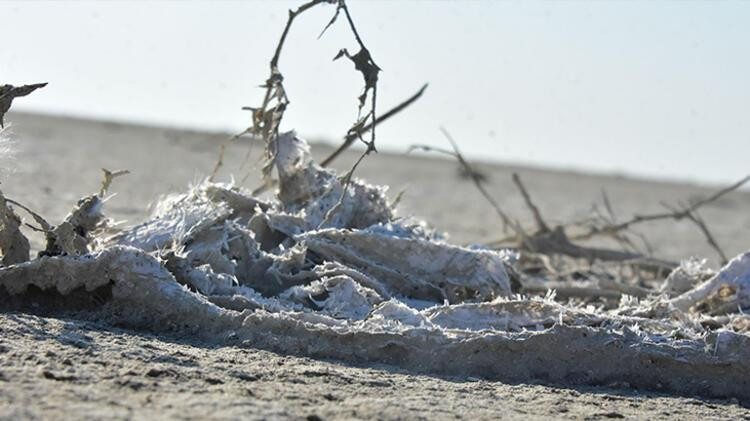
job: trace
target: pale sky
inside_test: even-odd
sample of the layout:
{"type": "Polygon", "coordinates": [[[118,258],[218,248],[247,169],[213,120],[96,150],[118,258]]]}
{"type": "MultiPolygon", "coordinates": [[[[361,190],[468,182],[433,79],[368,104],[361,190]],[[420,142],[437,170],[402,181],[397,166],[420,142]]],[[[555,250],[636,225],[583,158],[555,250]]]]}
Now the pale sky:
{"type": "MultiPolygon", "coordinates": [[[[718,183],[732,182],[750,171],[750,2],[510,2],[488,1],[437,2],[349,1],[349,6],[361,34],[381,68],[380,111],[411,95],[425,82],[431,83],[422,101],[379,128],[380,149],[403,151],[413,142],[445,146],[438,126],[447,126],[468,156],[497,161],[718,183]]],[[[0,83],[50,82],[50,86],[17,103],[17,109],[202,129],[235,131],[246,127],[248,115],[239,108],[258,104],[263,91],[256,88],[268,75],[268,62],[286,19],[286,10],[302,2],[4,2],[0,2],[0,83]]],[[[361,77],[347,61],[330,61],[341,47],[357,50],[342,18],[321,40],[315,39],[334,11],[334,6],[320,6],[297,19],[280,63],[292,103],[285,119],[285,129],[295,128],[305,137],[338,140],[356,118],[356,99],[362,87],[361,77]]]]}

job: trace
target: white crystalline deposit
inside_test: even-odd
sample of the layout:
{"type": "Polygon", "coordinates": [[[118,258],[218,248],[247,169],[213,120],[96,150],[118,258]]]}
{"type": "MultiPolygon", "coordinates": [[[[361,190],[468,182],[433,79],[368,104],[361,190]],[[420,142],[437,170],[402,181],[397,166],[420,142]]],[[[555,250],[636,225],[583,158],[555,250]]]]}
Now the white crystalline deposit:
{"type": "MultiPolygon", "coordinates": [[[[20,258],[0,268],[0,297],[6,305],[22,303],[25,296],[41,291],[61,301],[76,294],[109,294],[105,305],[119,323],[151,330],[179,330],[209,341],[239,343],[306,356],[387,363],[420,372],[520,381],[533,379],[572,384],[605,384],[622,381],[641,387],[750,399],[750,338],[738,309],[750,305],[750,254],[742,254],[713,276],[696,263],[686,263],[666,280],[660,295],[639,299],[624,296],[619,308],[608,311],[558,303],[552,297],[532,298],[512,295],[509,278],[516,256],[512,253],[467,248],[449,244],[397,218],[382,189],[355,179],[348,184],[333,172],[319,167],[312,159],[307,144],[292,133],[282,134],[273,146],[279,181],[277,200],[265,202],[232,185],[205,182],[159,203],[152,219],[105,239],[100,233],[105,221],[97,195],[82,200],[62,225],[58,226],[45,256],[28,262],[20,258]]],[[[13,248],[14,235],[4,237],[3,252],[13,248]]]]}
{"type": "Polygon", "coordinates": [[[720,313],[736,312],[740,309],[750,307],[750,251],[736,257],[728,262],[715,276],[670,301],[677,308],[684,311],[694,307],[706,307],[702,310],[715,314],[720,313]]]}
{"type": "Polygon", "coordinates": [[[691,289],[699,283],[714,275],[713,271],[706,268],[706,259],[689,258],[681,262],[680,266],[674,269],[664,281],[661,287],[661,292],[670,295],[681,294],[691,289]]]}
{"type": "Polygon", "coordinates": [[[152,219],[112,238],[110,243],[130,246],[151,252],[158,251],[179,279],[199,290],[206,291],[207,286],[198,286],[197,277],[217,278],[211,271],[236,278],[237,282],[271,297],[297,285],[301,287],[285,296],[296,297],[315,282],[335,277],[353,288],[355,284],[372,290],[382,301],[393,294],[440,303],[490,299],[511,294],[503,254],[487,250],[472,250],[431,240],[422,231],[397,224],[383,189],[353,180],[344,194],[344,184],[332,171],[323,169],[312,160],[307,144],[291,132],[279,137],[275,160],[280,179],[279,202],[264,203],[231,186],[205,183],[195,187],[185,194],[170,197],[159,205],[152,219]],[[329,274],[333,264],[338,268],[336,275],[329,274]]]}
{"type": "Polygon", "coordinates": [[[438,302],[447,301],[454,303],[475,299],[484,300],[510,295],[509,281],[502,256],[495,251],[473,250],[420,238],[410,238],[389,235],[381,230],[343,230],[329,228],[297,236],[309,249],[325,259],[335,261],[357,269],[386,285],[389,289],[404,296],[438,302]]]}
{"type": "Polygon", "coordinates": [[[369,185],[356,179],[350,183],[345,194],[343,194],[344,183],[333,171],[324,169],[314,162],[310,153],[309,147],[305,141],[296,137],[294,131],[279,135],[275,160],[279,176],[279,186],[278,199],[284,213],[299,216],[300,225],[293,228],[296,234],[314,229],[329,227],[344,229],[362,229],[376,224],[392,222],[394,215],[385,195],[386,188],[369,185]],[[327,214],[336,206],[332,215],[327,214]]]}

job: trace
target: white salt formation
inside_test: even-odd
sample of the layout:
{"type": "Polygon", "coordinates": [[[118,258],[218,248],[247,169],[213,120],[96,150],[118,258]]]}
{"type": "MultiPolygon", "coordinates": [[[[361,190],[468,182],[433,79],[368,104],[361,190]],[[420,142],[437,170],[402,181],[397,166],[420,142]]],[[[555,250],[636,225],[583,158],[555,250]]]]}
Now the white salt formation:
{"type": "Polygon", "coordinates": [[[28,245],[18,238],[18,222],[8,205],[0,213],[3,266],[0,270],[0,289],[5,306],[21,305],[30,294],[42,292],[60,301],[77,294],[105,296],[102,308],[118,323],[152,331],[177,331],[217,343],[240,344],[305,356],[388,363],[418,372],[479,377],[512,381],[538,380],[574,384],[609,384],[615,382],[682,393],[750,399],[750,323],[740,310],[750,306],[750,253],[739,256],[714,275],[695,262],[686,263],[667,278],[662,289],[641,300],[624,296],[618,308],[610,310],[557,303],[552,292],[542,299],[512,295],[509,273],[516,273],[512,254],[488,250],[470,249],[445,243],[420,227],[397,218],[382,189],[354,179],[348,186],[334,173],[314,163],[305,142],[286,132],[274,146],[279,185],[277,200],[265,202],[234,186],[206,182],[161,202],[150,220],[106,238],[99,196],[84,198],[64,222],[50,231],[47,250],[38,258],[28,262],[28,245]]]}

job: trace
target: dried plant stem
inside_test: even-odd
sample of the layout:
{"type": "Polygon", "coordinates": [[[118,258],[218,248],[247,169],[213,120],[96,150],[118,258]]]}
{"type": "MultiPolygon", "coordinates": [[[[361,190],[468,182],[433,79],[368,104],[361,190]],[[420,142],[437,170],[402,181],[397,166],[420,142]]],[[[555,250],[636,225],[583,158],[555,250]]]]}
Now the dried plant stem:
{"type": "Polygon", "coordinates": [[[407,151],[408,153],[414,150],[420,150],[428,152],[435,152],[448,155],[457,159],[460,164],[465,170],[480,193],[488,201],[502,221],[504,230],[511,227],[518,237],[524,238],[526,235],[521,226],[512,220],[503,210],[500,205],[489,193],[486,189],[481,176],[473,168],[464,157],[461,153],[456,142],[450,134],[444,127],[440,127],[440,130],[450,143],[453,151],[426,145],[411,145],[407,151]]]}
{"type": "Polygon", "coordinates": [[[346,135],[343,143],[333,152],[321,162],[321,166],[325,167],[329,165],[343,152],[347,149],[363,134],[374,128],[376,125],[380,124],[408,107],[421,97],[428,86],[428,84],[424,84],[419,90],[419,91],[404,101],[378,117],[375,121],[365,125],[362,129],[355,133],[350,133],[346,135]]]}
{"type": "MultiPolygon", "coordinates": [[[[393,113],[378,119],[376,111],[378,74],[380,70],[360,36],[345,0],[312,0],[293,10],[289,10],[288,18],[275,49],[274,54],[269,63],[270,75],[263,86],[265,93],[260,107],[242,107],[252,112],[252,125],[241,134],[235,136],[221,145],[219,157],[209,180],[213,180],[223,164],[227,144],[244,134],[260,135],[266,146],[266,162],[263,168],[264,186],[256,190],[261,192],[272,185],[271,176],[280,124],[289,101],[283,83],[283,77],[279,69],[279,62],[284,45],[295,18],[306,11],[322,3],[336,4],[336,11],[333,17],[323,30],[321,36],[335,21],[342,10],[360,50],[352,56],[346,49],[341,49],[334,59],[346,57],[354,63],[355,69],[362,74],[365,82],[364,92],[360,95],[358,113],[360,115],[368,94],[372,90],[370,110],[363,119],[358,117],[357,122],[348,130],[345,145],[323,164],[326,165],[355,140],[360,139],[368,146],[364,156],[375,151],[376,125],[407,106],[420,96],[424,88],[412,99],[396,109],[393,113]],[[362,134],[370,131],[370,141],[362,140],[362,134]]],[[[361,157],[350,172],[356,169],[361,157]]]]}
{"type": "MultiPolygon", "coordinates": [[[[427,88],[428,84],[424,84],[419,91],[404,101],[392,108],[384,114],[380,115],[375,123],[370,123],[363,127],[360,133],[351,133],[346,135],[343,143],[338,148],[322,161],[320,165],[324,167],[328,166],[342,153],[346,150],[358,139],[360,135],[372,129],[375,125],[380,124],[399,113],[418,100],[427,88]]],[[[255,188],[252,192],[253,195],[261,194],[277,184],[276,180],[269,183],[265,183],[255,188]]]]}
{"type": "Polygon", "coordinates": [[[747,176],[727,187],[719,190],[710,196],[694,202],[688,206],[676,207],[664,204],[664,205],[670,212],[666,212],[643,215],[636,215],[629,220],[621,223],[616,223],[612,222],[600,227],[593,227],[586,233],[573,237],[573,240],[586,240],[596,236],[606,235],[617,237],[620,232],[628,230],[634,225],[645,222],[650,222],[669,219],[677,221],[687,219],[694,223],[704,235],[708,244],[718,253],[721,264],[726,264],[728,260],[726,255],[713,236],[704,220],[697,213],[698,209],[717,200],[727,194],[738,189],[750,180],[750,176],[747,176]]]}
{"type": "Polygon", "coordinates": [[[645,222],[669,219],[680,220],[684,218],[690,218],[690,215],[701,207],[717,200],[726,194],[739,188],[750,180],[750,176],[747,176],[732,185],[718,191],[707,198],[695,202],[689,206],[683,208],[660,213],[641,215],[636,215],[629,220],[618,224],[614,224],[601,227],[594,227],[587,233],[572,238],[576,240],[585,240],[600,235],[610,234],[625,230],[636,224],[645,222]]]}
{"type": "Polygon", "coordinates": [[[518,175],[514,174],[514,182],[521,192],[539,227],[539,231],[532,235],[527,234],[523,227],[508,216],[485,188],[481,178],[461,154],[455,141],[447,130],[441,127],[441,130],[453,147],[452,151],[425,145],[412,145],[408,151],[417,150],[442,153],[456,158],[469,175],[477,188],[498,214],[505,225],[510,227],[516,235],[508,238],[521,248],[533,253],[550,254],[561,254],[575,258],[583,258],[590,261],[597,260],[625,262],[637,262],[640,267],[659,270],[676,267],[676,263],[659,259],[650,258],[637,253],[579,246],[572,243],[565,233],[563,227],[558,226],[553,229],[549,228],[518,175]]]}
{"type": "Polygon", "coordinates": [[[717,253],[719,255],[721,264],[724,265],[728,263],[728,259],[726,255],[717,242],[711,233],[708,227],[702,218],[695,211],[690,213],[687,217],[696,224],[705,236],[708,243],[717,253]]]}
{"type": "Polygon", "coordinates": [[[344,0],[339,0],[338,5],[338,9],[343,10],[350,28],[360,48],[359,52],[353,56],[349,55],[346,49],[342,49],[339,54],[335,59],[344,55],[350,59],[355,64],[355,68],[362,73],[365,81],[364,93],[360,97],[360,111],[362,107],[368,91],[372,88],[371,108],[368,114],[373,124],[370,132],[371,136],[369,142],[364,141],[361,137],[362,131],[358,129],[359,121],[349,131],[360,133],[359,137],[368,146],[365,155],[376,150],[375,144],[376,134],[375,128],[377,119],[376,111],[378,74],[380,69],[373,59],[369,51],[362,40],[354,23],[348,8],[344,0]]]}
{"type": "Polygon", "coordinates": [[[544,220],[538,208],[532,201],[529,194],[517,173],[513,173],[512,178],[514,182],[520,191],[528,208],[529,208],[533,215],[537,224],[539,232],[549,232],[550,229],[544,220]]]}
{"type": "MultiPolygon", "coordinates": [[[[635,249],[634,244],[621,233],[640,223],[671,219],[678,220],[687,219],[696,224],[705,237],[708,243],[718,254],[722,264],[726,264],[728,259],[705,222],[696,211],[701,207],[712,202],[739,188],[750,180],[748,176],[708,197],[688,205],[677,208],[665,205],[669,212],[635,216],[626,222],[616,223],[613,209],[608,197],[604,195],[605,206],[608,213],[608,218],[600,214],[598,218],[606,221],[606,225],[592,228],[586,233],[568,238],[561,225],[552,229],[546,224],[538,208],[533,202],[530,195],[518,175],[514,173],[513,180],[521,193],[536,222],[539,231],[535,235],[523,237],[511,236],[486,244],[492,246],[521,242],[524,247],[533,246],[532,251],[540,253],[558,253],[573,257],[608,261],[625,262],[634,266],[668,269],[677,265],[666,260],[647,257],[640,253],[579,246],[572,241],[585,241],[597,236],[611,236],[626,248],[635,249]]],[[[652,247],[643,236],[639,234],[650,255],[652,247]]]]}

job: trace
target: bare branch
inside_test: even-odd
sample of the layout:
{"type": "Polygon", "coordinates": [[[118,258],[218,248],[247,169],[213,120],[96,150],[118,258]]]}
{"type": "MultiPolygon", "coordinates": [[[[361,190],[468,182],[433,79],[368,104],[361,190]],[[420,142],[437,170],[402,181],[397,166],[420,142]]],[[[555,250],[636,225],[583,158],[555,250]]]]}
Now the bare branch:
{"type": "Polygon", "coordinates": [[[613,223],[615,222],[617,218],[615,214],[608,195],[605,190],[602,190],[602,199],[604,204],[607,211],[609,220],[613,223]]]}
{"type": "Polygon", "coordinates": [[[689,206],[667,212],[643,215],[636,215],[630,220],[617,224],[613,224],[602,227],[594,227],[587,233],[573,237],[574,240],[585,240],[600,235],[610,235],[628,229],[632,226],[640,223],[668,219],[680,220],[686,218],[690,218],[690,214],[705,205],[715,201],[726,194],[739,188],[750,180],[750,175],[726,188],[720,190],[707,198],[695,202],[689,206]]]}
{"type": "Polygon", "coordinates": [[[521,226],[516,223],[504,212],[499,204],[489,193],[484,186],[483,181],[478,174],[466,160],[461,153],[455,141],[450,134],[445,128],[440,127],[441,131],[450,143],[454,151],[433,147],[426,145],[411,145],[407,151],[409,153],[414,150],[422,150],[428,152],[435,152],[448,155],[456,158],[470,176],[471,180],[482,195],[490,204],[501,219],[504,225],[504,229],[511,227],[516,234],[518,238],[524,238],[526,235],[521,226]]]}
{"type": "MultiPolygon", "coordinates": [[[[454,151],[423,145],[412,145],[407,151],[420,150],[445,154],[456,158],[465,169],[480,192],[493,207],[504,223],[511,227],[516,235],[503,240],[520,244],[520,248],[536,253],[547,254],[560,254],[575,258],[582,258],[592,261],[596,260],[626,262],[638,261],[640,266],[659,270],[676,267],[676,263],[663,260],[650,258],[638,253],[580,246],[572,243],[565,233],[564,228],[560,225],[551,230],[544,220],[518,175],[514,174],[513,180],[521,192],[539,227],[539,232],[529,236],[522,227],[508,216],[485,188],[481,179],[476,173],[460,152],[455,141],[445,129],[441,128],[443,133],[452,145],[454,151]]],[[[630,240],[621,238],[621,242],[630,240]]]]}
{"type": "Polygon", "coordinates": [[[348,133],[345,137],[344,142],[333,152],[321,162],[321,166],[325,167],[331,164],[341,153],[347,149],[363,134],[374,128],[377,125],[387,120],[391,117],[397,114],[412,104],[421,97],[428,86],[428,84],[424,84],[419,91],[404,101],[380,116],[373,122],[366,125],[356,132],[354,133],[348,133]]]}
{"type": "MultiPolygon", "coordinates": [[[[277,138],[280,124],[289,101],[283,83],[283,77],[278,66],[284,44],[295,18],[302,13],[322,3],[335,4],[336,0],[312,0],[289,12],[288,19],[269,64],[270,70],[270,75],[263,86],[266,90],[262,103],[260,107],[244,107],[252,112],[252,125],[241,134],[234,137],[235,139],[246,133],[258,135],[262,138],[266,146],[266,163],[263,168],[263,175],[266,180],[270,179],[270,174],[275,153],[272,143],[277,138]]],[[[223,162],[222,155],[214,170],[213,178],[223,162]]]]}
{"type": "Polygon", "coordinates": [[[513,181],[516,185],[520,191],[528,208],[529,208],[533,215],[538,227],[540,233],[551,231],[541,215],[540,211],[530,198],[530,196],[517,173],[513,173],[512,177],[513,181]]]}
{"type": "Polygon", "coordinates": [[[708,228],[705,222],[695,210],[687,216],[690,220],[696,224],[705,236],[708,243],[717,253],[719,255],[721,264],[724,265],[728,263],[728,259],[726,255],[718,244],[708,228]]]}

